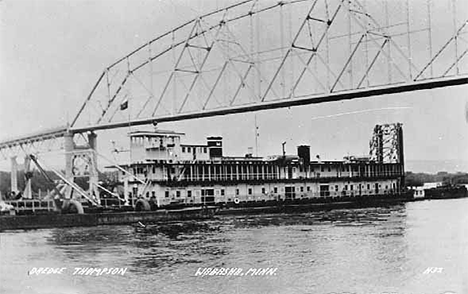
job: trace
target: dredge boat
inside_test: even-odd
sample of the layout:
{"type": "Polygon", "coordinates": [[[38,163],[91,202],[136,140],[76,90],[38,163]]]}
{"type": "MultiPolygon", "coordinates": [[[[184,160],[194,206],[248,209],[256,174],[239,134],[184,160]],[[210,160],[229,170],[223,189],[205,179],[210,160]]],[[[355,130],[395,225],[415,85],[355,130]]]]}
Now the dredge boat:
{"type": "Polygon", "coordinates": [[[289,206],[299,210],[302,206],[336,202],[361,203],[412,200],[414,195],[404,189],[404,165],[402,124],[375,125],[370,147],[369,157],[357,157],[349,156],[340,161],[311,160],[309,145],[297,146],[297,155],[285,155],[283,144],[283,154],[278,156],[254,157],[251,153],[243,157],[224,156],[222,137],[208,137],[205,145],[186,144],[182,142],[185,133],[159,130],[151,131],[137,131],[130,133],[130,163],[117,166],[125,200],[138,210],[150,210],[176,208],[191,206],[215,206],[230,210],[245,207],[280,207],[289,206]]]}
{"type": "MultiPolygon", "coordinates": [[[[119,172],[119,186],[112,192],[106,189],[116,199],[102,198],[98,206],[88,206],[92,198],[83,192],[71,199],[60,198],[61,190],[43,199],[28,199],[5,201],[0,223],[0,230],[117,224],[126,224],[138,222],[159,222],[208,219],[217,214],[253,213],[264,212],[318,210],[326,208],[351,208],[414,200],[413,192],[405,189],[404,178],[403,133],[401,124],[375,125],[370,145],[369,156],[361,157],[349,156],[340,161],[326,161],[319,158],[311,161],[310,146],[304,145],[297,147],[297,155],[288,155],[284,151],[282,155],[262,157],[255,157],[251,154],[241,157],[223,155],[223,141],[221,137],[208,137],[206,145],[182,144],[183,133],[159,130],[151,131],[138,131],[130,133],[130,163],[113,165],[119,172]],[[119,204],[109,206],[109,200],[115,200],[119,204]]],[[[35,156],[31,158],[43,172],[35,156]]]]}

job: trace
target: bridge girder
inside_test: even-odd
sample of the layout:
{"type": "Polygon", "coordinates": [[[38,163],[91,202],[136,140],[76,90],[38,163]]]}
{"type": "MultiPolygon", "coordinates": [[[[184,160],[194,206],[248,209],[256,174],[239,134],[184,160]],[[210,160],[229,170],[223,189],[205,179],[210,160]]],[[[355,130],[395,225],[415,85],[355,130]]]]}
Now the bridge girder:
{"type": "Polygon", "coordinates": [[[456,1],[447,0],[453,10],[449,13],[438,15],[431,14],[431,2],[427,1],[425,20],[417,19],[412,13],[422,7],[420,1],[411,6],[411,2],[406,0],[361,2],[357,0],[309,0],[269,1],[247,0],[200,16],[154,38],[107,67],[101,74],[70,126],[55,130],[0,143],[0,152],[5,156],[19,152],[29,152],[47,141],[58,142],[68,133],[75,134],[91,131],[244,112],[335,101],[464,84],[468,83],[468,44],[467,40],[468,20],[456,18],[456,1]],[[431,34],[437,17],[444,20],[444,37],[437,40],[431,34]]]}
{"type": "Polygon", "coordinates": [[[4,159],[21,154],[27,155],[34,154],[41,151],[54,151],[63,149],[63,137],[69,132],[68,127],[61,127],[52,129],[16,138],[2,142],[0,142],[0,154],[4,159]]]}
{"type": "MultiPolygon", "coordinates": [[[[429,21],[417,27],[409,1],[373,1],[365,6],[359,1],[330,0],[250,1],[242,2],[198,17],[151,40],[106,68],[91,91],[71,125],[71,129],[77,131],[103,129],[265,109],[331,101],[337,96],[367,97],[375,89],[402,87],[411,90],[421,89],[420,85],[441,85],[440,80],[446,80],[449,86],[455,78],[465,84],[468,77],[468,43],[460,42],[468,32],[468,20],[454,21],[452,27],[448,26],[443,40],[434,41],[430,34],[435,15],[430,15],[431,5],[428,1],[429,21]],[[420,30],[430,31],[421,44],[420,30]],[[387,14],[400,8],[402,13],[387,14]],[[418,42],[412,41],[417,35],[418,42]]],[[[454,15],[448,14],[437,17],[447,18],[454,15]]]]}

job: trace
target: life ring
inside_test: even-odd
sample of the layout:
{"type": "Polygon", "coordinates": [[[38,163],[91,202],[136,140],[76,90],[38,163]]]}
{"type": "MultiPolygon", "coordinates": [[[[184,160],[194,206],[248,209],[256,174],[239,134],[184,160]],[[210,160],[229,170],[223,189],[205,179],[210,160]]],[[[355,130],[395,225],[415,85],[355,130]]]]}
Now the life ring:
{"type": "Polygon", "coordinates": [[[240,202],[239,198],[235,198],[234,201],[235,204],[239,204],[240,202]]]}
{"type": "Polygon", "coordinates": [[[79,201],[71,199],[66,199],[68,200],[64,200],[62,204],[62,211],[66,211],[64,212],[71,213],[84,214],[84,209],[82,205],[79,201]]]}

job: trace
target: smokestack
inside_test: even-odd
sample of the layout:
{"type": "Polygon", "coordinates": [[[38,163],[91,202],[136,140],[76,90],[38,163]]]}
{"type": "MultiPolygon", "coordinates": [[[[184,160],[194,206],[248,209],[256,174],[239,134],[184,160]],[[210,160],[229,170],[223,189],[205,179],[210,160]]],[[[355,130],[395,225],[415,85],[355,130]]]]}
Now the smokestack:
{"type": "Polygon", "coordinates": [[[297,147],[297,151],[298,157],[302,159],[304,164],[309,164],[310,162],[310,146],[306,145],[301,145],[297,147]]]}
{"type": "Polygon", "coordinates": [[[208,137],[207,140],[207,145],[209,150],[209,154],[210,158],[218,157],[222,157],[223,156],[222,147],[222,137],[208,137]]]}
{"type": "Polygon", "coordinates": [[[253,147],[248,147],[248,148],[247,152],[245,156],[246,158],[250,158],[253,157],[253,147]]]}

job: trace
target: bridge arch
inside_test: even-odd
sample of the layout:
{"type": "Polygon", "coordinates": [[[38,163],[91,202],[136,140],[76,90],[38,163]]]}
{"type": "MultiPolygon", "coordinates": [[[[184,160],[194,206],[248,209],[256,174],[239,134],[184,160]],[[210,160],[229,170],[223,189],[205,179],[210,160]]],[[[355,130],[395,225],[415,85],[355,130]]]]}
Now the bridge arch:
{"type": "MultiPolygon", "coordinates": [[[[452,32],[437,48],[430,48],[430,54],[414,54],[425,49],[410,39],[414,34],[410,22],[412,8],[400,1],[385,3],[377,1],[364,5],[358,1],[340,0],[313,0],[265,1],[247,0],[202,15],[158,36],[106,67],[73,121],[70,129],[79,132],[95,129],[104,129],[258,110],[365,97],[376,95],[468,83],[466,54],[459,54],[448,59],[441,58],[451,50],[458,36],[468,33],[467,21],[458,23],[452,32]],[[401,13],[393,13],[389,21],[388,10],[401,10],[401,6],[407,9],[401,13]]],[[[430,29],[433,23],[429,22],[420,29],[430,29]]]]}

